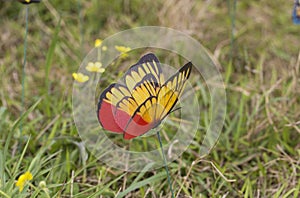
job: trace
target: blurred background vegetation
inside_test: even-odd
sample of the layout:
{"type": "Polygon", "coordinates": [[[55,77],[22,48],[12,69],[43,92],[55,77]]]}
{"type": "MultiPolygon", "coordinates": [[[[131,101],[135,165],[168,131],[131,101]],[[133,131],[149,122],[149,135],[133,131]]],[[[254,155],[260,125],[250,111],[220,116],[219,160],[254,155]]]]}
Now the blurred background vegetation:
{"type": "Polygon", "coordinates": [[[268,0],[237,1],[235,8],[234,0],[221,1],[215,0],[161,0],[151,1],[127,0],[79,1],[43,0],[40,4],[29,4],[29,20],[25,94],[25,116],[19,117],[23,109],[21,101],[23,48],[25,30],[25,14],[26,6],[15,1],[2,1],[0,3],[0,66],[0,192],[1,196],[18,197],[116,197],[171,197],[163,169],[144,173],[128,173],[110,168],[91,156],[85,161],[86,152],[81,145],[72,117],[72,72],[76,71],[85,55],[92,49],[96,38],[105,38],[122,30],[146,25],[170,27],[186,33],[202,43],[220,63],[220,70],[224,77],[228,100],[225,124],[217,145],[205,159],[214,162],[219,170],[228,178],[237,180],[233,182],[226,181],[209,162],[200,159],[192,145],[181,157],[170,165],[175,194],[185,197],[299,197],[300,181],[300,127],[299,123],[300,111],[300,62],[299,33],[300,27],[293,24],[291,18],[294,1],[268,0]],[[33,181],[20,193],[14,184],[20,174],[28,170],[33,173],[33,181]],[[23,131],[19,130],[20,118],[23,119],[23,131]]]}

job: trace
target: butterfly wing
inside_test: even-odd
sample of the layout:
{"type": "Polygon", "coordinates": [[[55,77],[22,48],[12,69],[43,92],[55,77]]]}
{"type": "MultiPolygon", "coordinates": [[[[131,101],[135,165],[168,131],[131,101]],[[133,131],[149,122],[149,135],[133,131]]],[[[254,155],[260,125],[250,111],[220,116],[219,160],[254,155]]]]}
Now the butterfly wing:
{"type": "Polygon", "coordinates": [[[98,119],[102,127],[107,130],[118,133],[123,133],[126,129],[130,120],[134,121],[138,125],[144,126],[149,123],[144,120],[137,114],[133,117],[133,115],[141,105],[151,97],[157,95],[158,89],[160,84],[164,82],[164,78],[161,72],[160,64],[156,56],[150,53],[142,57],[139,62],[132,66],[130,68],[125,74],[123,78],[122,78],[126,85],[115,83],[106,88],[102,93],[99,100],[98,107],[98,119]]]}
{"type": "Polygon", "coordinates": [[[126,130],[124,132],[124,139],[131,139],[133,138],[144,134],[153,128],[154,128],[155,124],[152,114],[153,116],[155,109],[154,107],[157,103],[157,99],[155,96],[151,96],[153,97],[150,97],[142,104],[139,107],[134,113],[132,117],[129,121],[126,126],[126,130]]]}
{"type": "Polygon", "coordinates": [[[161,85],[164,83],[164,76],[163,76],[161,67],[158,59],[153,53],[149,53],[149,54],[144,55],[135,65],[131,66],[127,72],[125,74],[123,78],[124,81],[129,90],[133,90],[136,85],[143,81],[143,78],[148,74],[152,74],[153,78],[154,76],[154,81],[161,85]]]}
{"type": "Polygon", "coordinates": [[[163,120],[171,111],[176,104],[182,93],[189,77],[192,69],[192,64],[193,63],[189,62],[183,66],[172,76],[162,85],[157,97],[157,102],[160,106],[165,108],[159,108],[156,112],[156,119],[158,119],[163,120]]]}
{"type": "MultiPolygon", "coordinates": [[[[124,132],[124,139],[130,139],[142,135],[151,129],[159,125],[164,118],[168,115],[176,104],[183,90],[187,80],[191,74],[192,64],[189,62],[181,68],[172,76],[160,87],[157,95],[148,97],[143,103],[139,105],[139,106],[132,116],[132,117],[127,124],[126,129],[124,132]]],[[[149,82],[146,82],[142,85],[146,87],[149,82]]]]}
{"type": "MultiPolygon", "coordinates": [[[[130,115],[124,111],[123,111],[119,108],[117,108],[117,104],[123,99],[132,97],[129,91],[126,86],[119,84],[116,83],[112,84],[104,90],[100,96],[99,102],[98,105],[98,119],[100,123],[103,128],[110,131],[119,133],[123,133],[123,131],[121,127],[117,124],[116,117],[116,113],[120,117],[119,120],[124,120],[125,123],[125,121],[130,119],[130,115]]],[[[133,109],[137,108],[135,103],[133,103],[133,109]]]]}

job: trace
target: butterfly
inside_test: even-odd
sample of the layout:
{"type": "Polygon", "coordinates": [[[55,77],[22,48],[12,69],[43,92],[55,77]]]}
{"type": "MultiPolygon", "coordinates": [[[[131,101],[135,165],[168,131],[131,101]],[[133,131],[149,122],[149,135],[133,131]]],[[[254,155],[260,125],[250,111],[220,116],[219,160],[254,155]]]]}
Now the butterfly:
{"type": "Polygon", "coordinates": [[[292,17],[294,25],[295,24],[300,24],[300,0],[295,0],[295,1],[292,17]]]}
{"type": "Polygon", "coordinates": [[[138,62],[129,68],[122,78],[123,83],[114,83],[108,86],[100,95],[97,114],[99,122],[104,129],[113,132],[123,134],[123,138],[128,140],[144,134],[150,130],[156,127],[167,117],[174,107],[179,99],[183,91],[192,69],[192,63],[190,62],[181,67],[178,71],[165,81],[161,66],[159,60],[153,53],[149,53],[140,58],[138,62]]]}

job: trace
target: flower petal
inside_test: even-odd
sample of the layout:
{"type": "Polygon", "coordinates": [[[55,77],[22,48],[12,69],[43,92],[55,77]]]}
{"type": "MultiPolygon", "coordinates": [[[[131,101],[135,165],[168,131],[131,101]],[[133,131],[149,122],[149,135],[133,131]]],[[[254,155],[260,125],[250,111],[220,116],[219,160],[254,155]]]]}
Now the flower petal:
{"type": "Polygon", "coordinates": [[[107,51],[107,46],[103,46],[102,49],[103,51],[107,51]]]}
{"type": "Polygon", "coordinates": [[[89,77],[81,73],[74,73],[72,74],[74,79],[78,82],[82,83],[87,81],[88,79],[89,81],[89,77]]]}
{"type": "Polygon", "coordinates": [[[95,42],[95,47],[100,47],[102,42],[102,40],[100,39],[96,39],[95,42]]]}
{"type": "Polygon", "coordinates": [[[20,188],[19,189],[20,193],[22,190],[23,192],[24,186],[28,180],[29,181],[33,179],[33,178],[32,174],[28,171],[26,172],[19,177],[15,185],[20,188]]]}
{"type": "Polygon", "coordinates": [[[115,46],[115,49],[120,52],[123,53],[129,52],[131,49],[130,47],[120,46],[115,46]]]}

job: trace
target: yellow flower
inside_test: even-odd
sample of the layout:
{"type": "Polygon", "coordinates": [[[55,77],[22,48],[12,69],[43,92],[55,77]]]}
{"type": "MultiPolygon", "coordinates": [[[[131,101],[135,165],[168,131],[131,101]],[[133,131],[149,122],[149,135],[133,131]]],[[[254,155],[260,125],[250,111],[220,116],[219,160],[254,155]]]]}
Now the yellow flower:
{"type": "Polygon", "coordinates": [[[78,82],[82,83],[88,81],[89,79],[89,77],[81,73],[73,73],[72,75],[74,79],[78,82]]]}
{"type": "Polygon", "coordinates": [[[103,46],[102,49],[103,51],[107,51],[107,46],[103,46]]]}
{"type": "Polygon", "coordinates": [[[28,3],[30,3],[31,0],[24,0],[28,3]]]}
{"type": "Polygon", "coordinates": [[[19,191],[21,192],[23,190],[24,186],[27,182],[28,181],[32,180],[33,178],[32,174],[28,171],[26,172],[19,177],[17,183],[16,181],[16,186],[19,187],[19,191]]]}
{"type": "Polygon", "coordinates": [[[115,46],[115,49],[120,52],[121,52],[120,58],[124,59],[124,58],[128,57],[127,51],[128,52],[132,49],[130,47],[120,46],[115,46]]]}
{"type": "Polygon", "coordinates": [[[124,59],[128,57],[129,55],[126,53],[122,53],[120,56],[121,59],[124,59]]]}
{"type": "Polygon", "coordinates": [[[100,39],[96,39],[95,42],[95,47],[100,47],[102,43],[102,40],[100,39]]]}
{"type": "Polygon", "coordinates": [[[126,53],[130,51],[132,49],[130,47],[120,46],[115,46],[115,49],[120,52],[122,53],[126,53]]]}
{"type": "Polygon", "coordinates": [[[86,65],[86,70],[90,72],[96,72],[103,73],[105,70],[106,69],[102,68],[102,64],[101,62],[97,62],[93,63],[94,62],[89,62],[87,66],[86,65]]]}

